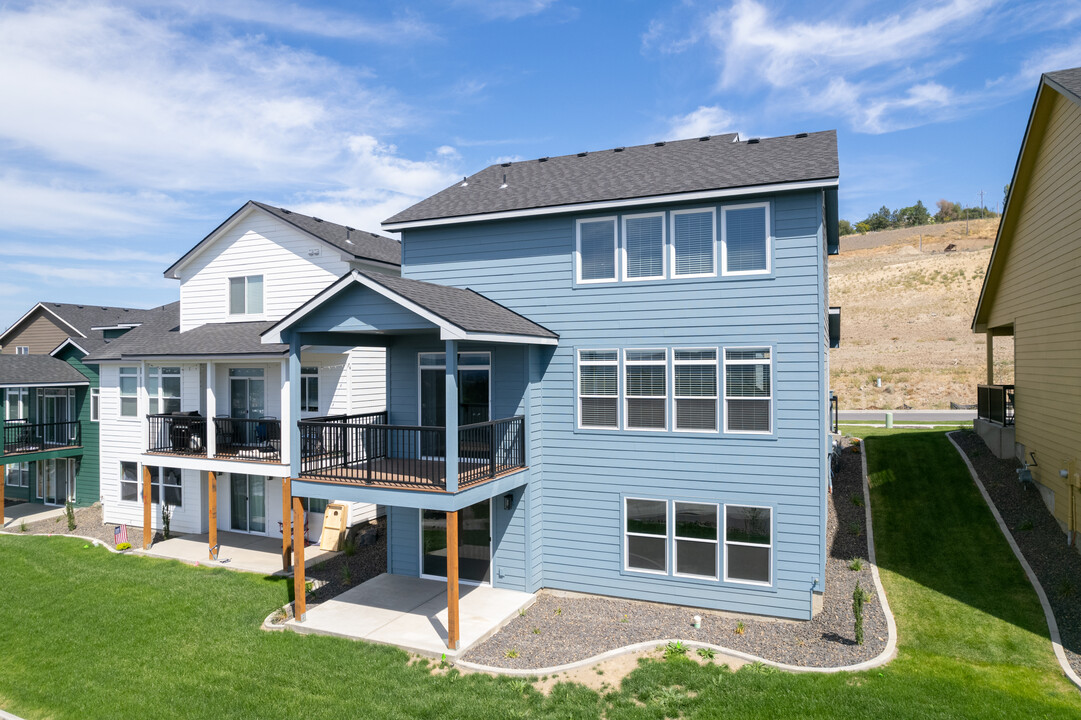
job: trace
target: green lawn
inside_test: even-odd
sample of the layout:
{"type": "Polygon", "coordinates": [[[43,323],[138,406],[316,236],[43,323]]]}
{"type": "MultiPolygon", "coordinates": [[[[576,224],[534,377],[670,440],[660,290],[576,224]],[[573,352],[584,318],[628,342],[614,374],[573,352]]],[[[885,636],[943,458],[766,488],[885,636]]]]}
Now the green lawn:
{"type": "Polygon", "coordinates": [[[952,447],[941,433],[871,431],[868,443],[876,540],[884,580],[900,626],[900,657],[887,667],[870,672],[827,676],[761,672],[750,666],[735,674],[685,661],[644,663],[617,690],[605,695],[564,683],[546,698],[521,681],[483,676],[434,675],[394,649],[320,637],[259,631],[261,619],[287,597],[284,581],[136,557],[113,555],[69,539],[0,536],[0,601],[5,610],[0,625],[0,707],[27,718],[342,718],[590,717],[629,718],[694,717],[757,718],[1016,718],[1081,716],[1081,696],[1061,677],[1051,650],[1039,604],[952,447]]]}

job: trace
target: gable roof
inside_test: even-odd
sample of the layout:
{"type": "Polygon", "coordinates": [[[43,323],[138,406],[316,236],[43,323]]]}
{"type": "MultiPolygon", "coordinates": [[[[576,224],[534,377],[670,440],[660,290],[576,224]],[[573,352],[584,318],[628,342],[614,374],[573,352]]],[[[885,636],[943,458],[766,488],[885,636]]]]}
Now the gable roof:
{"type": "Polygon", "coordinates": [[[25,386],[72,385],[89,385],[88,379],[73,366],[52,356],[51,355],[0,355],[0,388],[25,386]]]}
{"type": "Polygon", "coordinates": [[[344,253],[347,257],[397,267],[401,264],[401,246],[398,241],[388,237],[360,230],[255,201],[249,201],[240,208],[168,268],[164,273],[166,277],[177,279],[176,270],[201,252],[225,229],[242,216],[254,210],[261,211],[344,253]]]}
{"type": "Polygon", "coordinates": [[[459,219],[528,210],[566,211],[586,204],[646,199],[654,203],[680,199],[687,194],[751,188],[765,189],[770,186],[797,183],[835,185],[839,174],[836,133],[831,131],[740,141],[735,134],[721,135],[493,165],[396,214],[382,223],[386,229],[398,229],[438,220],[459,219]]]}
{"type": "Polygon", "coordinates": [[[439,328],[443,339],[465,339],[482,341],[529,342],[540,344],[556,344],[559,335],[472,290],[436,284],[412,279],[354,270],[339,280],[263,333],[264,342],[279,342],[283,332],[347,287],[357,283],[372,290],[431,322],[439,328]]]}
{"type": "Polygon", "coordinates": [[[1032,170],[1033,163],[1027,154],[1031,142],[1034,152],[1042,142],[1051,103],[1046,100],[1045,88],[1049,88],[1062,97],[1081,106],[1081,67],[1069,69],[1045,73],[1041,76],[1010,183],[1010,192],[1007,196],[992,252],[984,278],[971,326],[974,332],[986,332],[987,319],[1013,238],[1013,232],[1021,211],[1020,200],[1013,200],[1023,194],[1023,186],[1032,170]]]}
{"type": "Polygon", "coordinates": [[[65,303],[39,302],[0,335],[0,344],[6,344],[5,338],[38,311],[46,314],[58,322],[64,330],[68,332],[68,338],[60,346],[70,341],[85,352],[89,353],[106,343],[103,330],[93,328],[112,327],[119,325],[137,325],[142,323],[145,316],[149,311],[144,309],[65,303]]]}

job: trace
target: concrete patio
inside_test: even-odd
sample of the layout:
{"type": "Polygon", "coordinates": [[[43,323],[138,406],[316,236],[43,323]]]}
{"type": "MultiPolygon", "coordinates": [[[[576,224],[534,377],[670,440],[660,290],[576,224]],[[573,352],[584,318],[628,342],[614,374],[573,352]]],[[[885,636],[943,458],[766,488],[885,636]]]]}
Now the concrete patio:
{"type": "MultiPolygon", "coordinates": [[[[281,539],[218,530],[217,541],[220,545],[217,562],[209,559],[209,539],[207,534],[177,536],[153,544],[149,550],[136,549],[138,553],[153,557],[172,559],[209,566],[218,566],[236,570],[271,575],[291,575],[293,570],[283,571],[282,566],[281,539]]],[[[334,556],[335,552],[322,550],[316,545],[305,546],[305,568],[320,563],[334,556]]]]}
{"type": "Polygon", "coordinates": [[[447,650],[447,588],[444,582],[391,574],[382,574],[317,606],[308,608],[305,622],[287,621],[286,626],[295,632],[327,635],[396,646],[413,653],[438,658],[445,653],[448,658],[456,657],[493,634],[535,600],[534,594],[485,586],[460,585],[460,642],[457,650],[447,650]]]}
{"type": "Polygon", "coordinates": [[[29,524],[43,520],[50,519],[64,515],[66,508],[48,506],[41,503],[21,503],[3,507],[3,520],[2,527],[16,526],[22,523],[29,524]]]}

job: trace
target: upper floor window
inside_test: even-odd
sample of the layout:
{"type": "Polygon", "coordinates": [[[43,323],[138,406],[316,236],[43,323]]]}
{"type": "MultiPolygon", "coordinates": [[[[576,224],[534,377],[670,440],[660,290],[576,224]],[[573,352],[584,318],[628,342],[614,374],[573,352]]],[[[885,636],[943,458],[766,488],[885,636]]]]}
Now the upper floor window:
{"type": "Polygon", "coordinates": [[[264,311],[264,284],[262,274],[249,276],[229,278],[229,314],[236,315],[261,315],[264,311]]]}
{"type": "Polygon", "coordinates": [[[666,426],[667,372],[667,352],[664,348],[654,350],[625,350],[625,387],[626,409],[625,421],[627,429],[665,430],[666,426]]]}
{"type": "Polygon", "coordinates": [[[623,279],[628,280],[663,279],[665,275],[665,233],[664,212],[638,215],[628,215],[623,217],[623,279]]]}
{"type": "Polygon", "coordinates": [[[29,346],[16,346],[15,350],[15,354],[20,355],[29,355],[29,346]]]}
{"type": "Polygon", "coordinates": [[[772,429],[771,420],[772,391],[771,374],[771,350],[767,348],[729,348],[725,351],[725,412],[727,432],[770,433],[772,429]]]}
{"type": "Polygon", "coordinates": [[[9,421],[22,420],[29,421],[29,388],[25,387],[16,387],[6,389],[5,415],[5,419],[9,421]]]}
{"type": "Polygon", "coordinates": [[[614,350],[580,350],[578,355],[579,363],[578,371],[579,381],[579,423],[581,427],[618,429],[618,353],[614,350]]]}
{"type": "Polygon", "coordinates": [[[705,431],[716,431],[718,410],[718,375],[717,350],[710,348],[705,349],[674,349],[674,422],[676,430],[705,431]]]}
{"type": "Polygon", "coordinates": [[[97,423],[100,419],[100,388],[92,388],[90,391],[90,420],[97,423]]]}
{"type": "Polygon", "coordinates": [[[755,203],[744,205],[731,206],[722,208],[722,274],[733,275],[766,274],[770,272],[770,248],[769,203],[755,203]]]}
{"type": "Polygon", "coordinates": [[[119,373],[120,417],[136,417],[138,410],[138,396],[139,368],[132,366],[119,367],[119,373]]]}
{"type": "Polygon", "coordinates": [[[581,283],[612,281],[616,280],[616,219],[612,217],[577,221],[577,280],[581,283]]]}
{"type": "Polygon", "coordinates": [[[711,208],[706,210],[680,210],[672,212],[673,277],[698,277],[716,275],[716,267],[714,251],[715,243],[715,211],[711,208]]]}
{"type": "Polygon", "coordinates": [[[179,367],[150,367],[147,372],[147,391],[149,399],[149,413],[152,414],[181,412],[181,372],[179,367]]]}
{"type": "Polygon", "coordinates": [[[300,408],[302,412],[318,412],[318,401],[319,397],[318,380],[318,367],[301,367],[301,406],[300,408]]]}

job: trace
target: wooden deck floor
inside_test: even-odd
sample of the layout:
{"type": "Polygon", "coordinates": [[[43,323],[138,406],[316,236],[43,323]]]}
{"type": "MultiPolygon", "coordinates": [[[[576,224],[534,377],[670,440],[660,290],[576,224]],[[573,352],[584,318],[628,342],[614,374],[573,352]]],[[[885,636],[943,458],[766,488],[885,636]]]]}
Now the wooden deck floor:
{"type": "MultiPolygon", "coordinates": [[[[380,458],[325,470],[302,470],[301,477],[344,484],[438,492],[445,492],[446,485],[444,460],[425,460],[402,458],[380,458]]],[[[496,466],[494,477],[489,477],[489,464],[459,460],[459,489],[470,487],[526,469],[525,466],[496,466]]]]}

